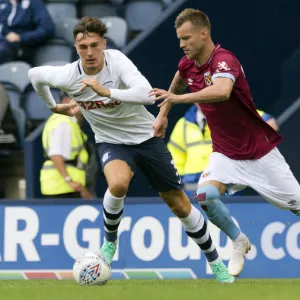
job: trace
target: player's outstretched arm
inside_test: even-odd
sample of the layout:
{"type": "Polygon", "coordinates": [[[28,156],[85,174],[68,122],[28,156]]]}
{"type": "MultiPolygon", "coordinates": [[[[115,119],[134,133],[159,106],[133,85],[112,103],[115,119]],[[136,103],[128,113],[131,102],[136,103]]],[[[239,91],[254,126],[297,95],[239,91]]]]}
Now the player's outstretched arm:
{"type": "Polygon", "coordinates": [[[175,104],[183,103],[185,104],[204,103],[219,102],[228,100],[234,85],[234,82],[229,78],[218,77],[214,79],[213,85],[207,87],[198,92],[184,94],[182,95],[176,95],[161,89],[154,89],[150,95],[156,96],[155,101],[163,100],[164,101],[157,106],[159,107],[163,106],[168,103],[175,104]]]}
{"type": "Polygon", "coordinates": [[[50,110],[56,107],[56,102],[53,97],[49,87],[49,84],[47,78],[47,72],[49,67],[45,66],[41,66],[43,67],[36,67],[29,70],[28,75],[30,81],[37,94],[42,98],[50,110]]]}
{"type": "MultiPolygon", "coordinates": [[[[168,119],[167,117],[172,107],[172,103],[165,103],[167,104],[160,107],[160,111],[153,124],[154,134],[154,136],[161,137],[165,137],[165,135],[168,123],[168,119]]],[[[179,73],[179,71],[178,70],[175,74],[173,79],[169,88],[169,92],[175,94],[182,94],[185,90],[187,86],[183,79],[181,77],[179,73]]],[[[150,91],[153,92],[153,90],[150,91]]]]}
{"type": "Polygon", "coordinates": [[[64,67],[46,66],[42,66],[40,67],[36,67],[29,70],[28,76],[36,92],[44,101],[50,110],[55,113],[72,116],[79,112],[79,108],[73,100],[67,104],[57,104],[53,97],[49,87],[59,88],[60,90],[64,86],[65,82],[65,78],[67,78],[66,74],[66,70],[64,67]]]}

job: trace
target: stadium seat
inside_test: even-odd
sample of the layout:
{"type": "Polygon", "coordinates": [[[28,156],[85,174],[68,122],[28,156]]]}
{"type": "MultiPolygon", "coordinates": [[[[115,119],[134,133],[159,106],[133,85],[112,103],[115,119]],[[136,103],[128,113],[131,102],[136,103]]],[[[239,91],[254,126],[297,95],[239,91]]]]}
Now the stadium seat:
{"type": "Polygon", "coordinates": [[[76,18],[77,16],[76,1],[49,1],[46,5],[48,11],[53,20],[68,18],[76,18]]]}
{"type": "Polygon", "coordinates": [[[115,10],[114,6],[108,3],[84,3],[81,8],[80,11],[80,17],[87,16],[94,17],[98,17],[100,18],[108,16],[117,16],[116,10],[115,10]]]}
{"type": "MultiPolygon", "coordinates": [[[[23,109],[19,107],[14,107],[10,106],[12,114],[16,122],[18,129],[18,138],[19,136],[18,143],[19,146],[22,150],[24,147],[24,145],[26,133],[26,117],[25,113],[23,109]]],[[[10,93],[8,92],[9,97],[10,97],[10,93]]]]}
{"type": "Polygon", "coordinates": [[[172,4],[173,1],[174,3],[174,0],[162,0],[163,4],[164,2],[165,7],[166,7],[172,4]]]}
{"type": "Polygon", "coordinates": [[[126,45],[128,32],[128,27],[126,22],[123,18],[117,17],[102,17],[101,20],[102,21],[106,24],[108,28],[108,33],[105,35],[109,38],[115,43],[117,47],[121,49],[126,45]]]}
{"type": "Polygon", "coordinates": [[[135,0],[131,0],[126,4],[125,11],[125,18],[127,22],[129,30],[136,31],[142,31],[148,29],[159,17],[162,13],[164,5],[163,2],[159,1],[135,0]]]}
{"type": "Polygon", "coordinates": [[[62,19],[54,20],[55,28],[55,36],[56,38],[65,40],[70,46],[73,46],[74,44],[73,29],[78,22],[79,20],[76,18],[64,18],[66,19],[62,19]]]}
{"type": "Polygon", "coordinates": [[[26,116],[24,110],[22,109],[21,98],[24,91],[30,84],[28,77],[28,72],[31,67],[30,65],[24,62],[11,62],[0,65],[0,82],[4,85],[9,98],[9,105],[13,116],[16,122],[18,129],[18,135],[19,139],[18,141],[20,148],[24,148],[24,143],[26,132],[26,116]]]}
{"type": "MultiPolygon", "coordinates": [[[[25,93],[24,100],[24,108],[26,115],[27,120],[34,120],[41,121],[47,119],[52,113],[46,105],[44,101],[40,98],[32,88],[31,88],[25,93]]],[[[56,89],[51,89],[52,94],[57,103],[58,102],[60,97],[60,91],[56,89]]]]}
{"type": "Polygon", "coordinates": [[[5,87],[9,100],[9,106],[14,119],[17,125],[18,137],[18,146],[22,149],[23,149],[26,132],[26,117],[25,112],[21,106],[21,101],[22,93],[18,87],[12,83],[5,82],[1,82],[5,87]]]}
{"type": "Polygon", "coordinates": [[[48,62],[55,61],[62,61],[71,62],[73,53],[72,49],[64,40],[60,39],[52,39],[46,44],[41,46],[36,50],[35,55],[32,62],[34,66],[38,66],[47,64],[48,62]]]}
{"type": "Polygon", "coordinates": [[[106,36],[105,39],[106,37],[106,49],[115,49],[120,50],[112,39],[106,36]]]}
{"type": "Polygon", "coordinates": [[[55,60],[57,61],[49,61],[44,64],[44,65],[55,66],[63,66],[70,63],[69,61],[61,61],[55,60]]]}
{"type": "Polygon", "coordinates": [[[6,83],[1,82],[5,88],[6,91],[9,97],[9,105],[12,107],[22,107],[21,100],[22,93],[19,88],[15,85],[14,84],[5,82],[6,83]]]}
{"type": "Polygon", "coordinates": [[[10,62],[0,65],[0,82],[5,83],[10,83],[18,88],[21,94],[30,83],[29,79],[28,78],[28,72],[31,67],[30,65],[24,62],[19,62],[15,61],[17,62],[10,62]]]}

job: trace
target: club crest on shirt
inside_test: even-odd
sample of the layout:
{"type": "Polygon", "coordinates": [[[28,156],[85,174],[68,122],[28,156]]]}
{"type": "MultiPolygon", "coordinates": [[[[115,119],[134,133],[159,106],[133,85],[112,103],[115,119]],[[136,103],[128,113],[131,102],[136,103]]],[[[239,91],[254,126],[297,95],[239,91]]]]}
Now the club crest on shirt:
{"type": "Polygon", "coordinates": [[[107,81],[103,83],[103,86],[106,88],[113,88],[113,81],[107,81]]]}
{"type": "Polygon", "coordinates": [[[210,71],[206,72],[204,74],[204,80],[206,84],[207,85],[211,85],[212,81],[211,80],[211,75],[210,71]]]}

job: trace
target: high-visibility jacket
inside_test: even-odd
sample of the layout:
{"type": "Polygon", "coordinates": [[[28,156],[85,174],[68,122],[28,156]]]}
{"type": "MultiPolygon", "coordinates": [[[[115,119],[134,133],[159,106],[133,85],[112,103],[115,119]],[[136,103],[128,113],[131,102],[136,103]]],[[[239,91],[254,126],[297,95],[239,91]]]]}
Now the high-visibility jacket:
{"type": "Polygon", "coordinates": [[[212,145],[211,134],[208,126],[206,123],[202,132],[196,120],[197,106],[192,106],[187,112],[184,117],[177,122],[174,128],[167,146],[173,157],[175,165],[180,176],[182,176],[183,183],[193,183],[198,182],[201,174],[207,166],[210,154],[212,153],[212,145]]]}
{"type": "MultiPolygon", "coordinates": [[[[71,160],[65,160],[65,166],[68,174],[72,181],[80,183],[85,187],[86,181],[86,173],[84,168],[88,161],[89,156],[85,145],[87,140],[87,136],[82,131],[78,123],[73,121],[71,117],[58,114],[53,114],[47,121],[44,128],[42,136],[42,142],[45,154],[46,152],[47,154],[51,144],[51,134],[58,124],[63,122],[69,125],[71,130],[72,138],[70,147],[71,147],[71,160]]],[[[53,162],[47,157],[44,163],[40,175],[41,193],[45,195],[53,195],[69,193],[73,191],[59,172],[54,166],[53,162]]]]}
{"type": "Polygon", "coordinates": [[[264,121],[266,122],[270,119],[274,117],[273,116],[261,110],[257,110],[257,111],[264,121]]]}

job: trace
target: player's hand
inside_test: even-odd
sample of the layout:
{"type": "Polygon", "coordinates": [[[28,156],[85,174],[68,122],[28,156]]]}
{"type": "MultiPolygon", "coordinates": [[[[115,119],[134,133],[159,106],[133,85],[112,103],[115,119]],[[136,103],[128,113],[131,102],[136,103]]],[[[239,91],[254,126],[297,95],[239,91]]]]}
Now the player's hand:
{"type": "Polygon", "coordinates": [[[165,137],[166,131],[168,124],[168,118],[165,116],[160,116],[158,115],[155,120],[153,124],[154,134],[155,137],[165,137]]]}
{"type": "Polygon", "coordinates": [[[18,34],[14,32],[11,32],[6,35],[6,40],[13,43],[14,42],[20,42],[21,39],[19,34],[18,34]]]}
{"type": "Polygon", "coordinates": [[[67,184],[72,188],[74,192],[81,192],[83,190],[83,186],[79,183],[78,182],[68,181],[67,184]]]}
{"type": "Polygon", "coordinates": [[[80,194],[81,198],[88,199],[92,199],[94,198],[92,194],[83,186],[81,192],[80,190],[80,194]]]}
{"type": "Polygon", "coordinates": [[[51,109],[51,111],[55,113],[64,115],[73,116],[77,114],[80,110],[75,101],[73,100],[66,104],[57,104],[55,108],[51,109]]]}
{"type": "Polygon", "coordinates": [[[96,79],[92,78],[86,78],[80,81],[84,84],[83,85],[81,88],[81,91],[87,88],[88,87],[92,88],[94,92],[96,92],[99,96],[104,97],[110,97],[111,94],[109,89],[103,87],[96,79]]]}
{"type": "Polygon", "coordinates": [[[164,100],[157,106],[160,107],[164,105],[169,102],[169,103],[176,104],[180,103],[181,101],[180,95],[178,95],[168,92],[168,91],[156,88],[155,88],[150,91],[149,96],[153,96],[157,97],[153,100],[155,101],[164,100]]]}

